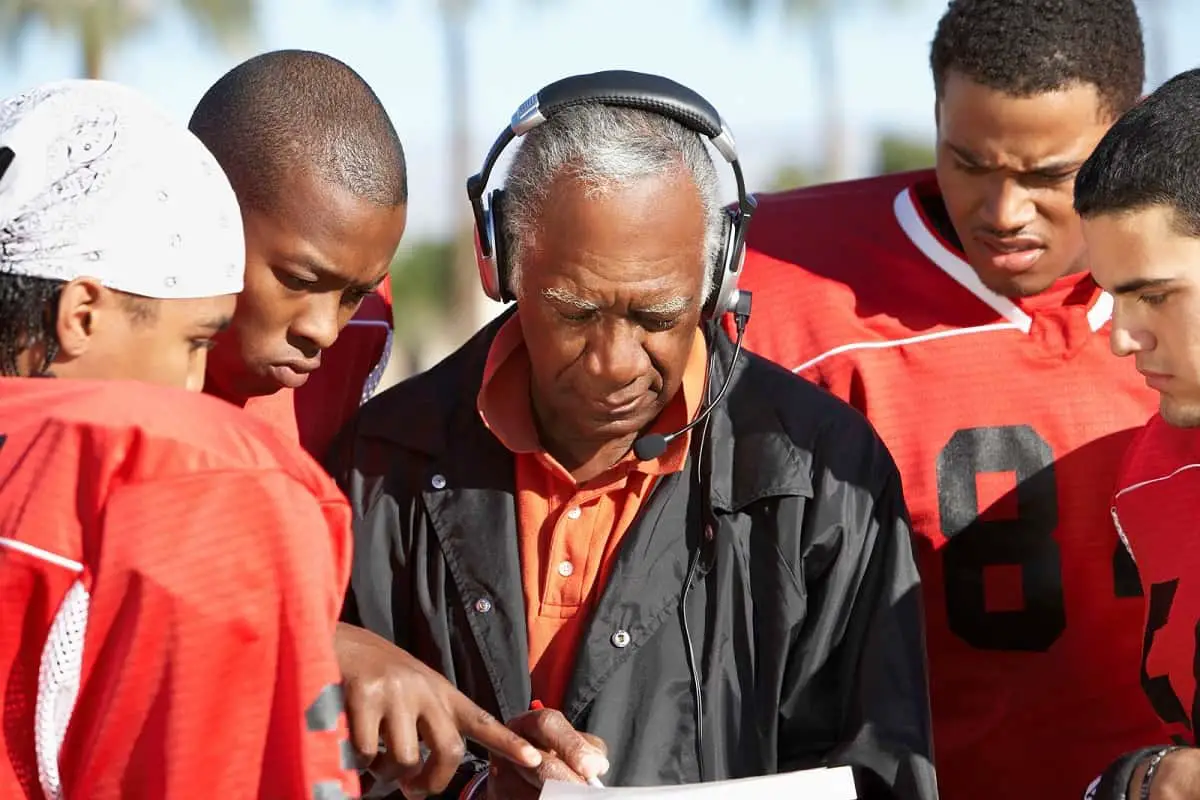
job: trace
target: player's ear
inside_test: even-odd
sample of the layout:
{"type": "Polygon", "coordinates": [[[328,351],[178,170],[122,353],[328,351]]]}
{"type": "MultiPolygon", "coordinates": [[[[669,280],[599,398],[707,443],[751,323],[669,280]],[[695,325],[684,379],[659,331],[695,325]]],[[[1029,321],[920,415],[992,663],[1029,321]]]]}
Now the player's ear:
{"type": "Polygon", "coordinates": [[[77,358],[86,353],[95,329],[97,309],[102,304],[105,291],[99,281],[89,277],[79,277],[65,284],[59,296],[56,326],[60,357],[67,359],[77,358]]]}

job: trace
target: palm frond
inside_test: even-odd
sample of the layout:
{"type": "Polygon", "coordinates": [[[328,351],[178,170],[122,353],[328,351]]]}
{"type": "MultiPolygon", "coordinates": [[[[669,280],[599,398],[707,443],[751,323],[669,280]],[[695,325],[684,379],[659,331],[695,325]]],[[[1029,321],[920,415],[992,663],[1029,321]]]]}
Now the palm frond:
{"type": "Polygon", "coordinates": [[[204,34],[221,44],[232,44],[237,43],[254,34],[258,29],[258,4],[252,0],[178,0],[179,4],[191,22],[197,26],[204,34]]]}

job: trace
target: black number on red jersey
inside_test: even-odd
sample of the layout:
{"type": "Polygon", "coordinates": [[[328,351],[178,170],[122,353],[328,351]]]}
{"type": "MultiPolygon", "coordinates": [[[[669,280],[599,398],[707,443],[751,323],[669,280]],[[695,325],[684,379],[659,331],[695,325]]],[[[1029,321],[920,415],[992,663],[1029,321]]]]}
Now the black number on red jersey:
{"type": "MultiPolygon", "coordinates": [[[[944,586],[949,627],[955,634],[976,648],[995,650],[1045,651],[1059,638],[1066,626],[1059,545],[1054,537],[1059,511],[1053,452],[1047,442],[1029,425],[962,429],[954,434],[938,457],[936,468],[941,529],[947,541],[942,550],[944,586]],[[1017,517],[1009,519],[982,519],[976,480],[980,473],[1008,473],[1016,475],[1017,517]],[[1019,569],[1024,607],[1018,610],[988,610],[986,598],[986,569],[1007,566],[1019,569]]],[[[1113,586],[1115,597],[1141,597],[1140,581],[1132,557],[1114,535],[1113,586]]]]}
{"type": "MultiPolygon", "coordinates": [[[[1143,689],[1158,716],[1167,724],[1178,723],[1191,728],[1188,716],[1182,703],[1172,686],[1168,675],[1151,677],[1148,673],[1148,660],[1157,634],[1168,622],[1180,580],[1174,580],[1151,585],[1146,625],[1144,633],[1141,678],[1143,689]]],[[[1197,654],[1200,654],[1200,628],[1197,629],[1197,654]]]]}
{"type": "Polygon", "coordinates": [[[1057,492],[1051,447],[1029,425],[966,429],[955,432],[937,459],[937,478],[941,527],[947,542],[941,550],[949,627],[956,635],[979,649],[1044,651],[1060,636],[1066,625],[1059,548],[1053,534],[1058,524],[1057,492]],[[1015,472],[1018,514],[1015,519],[981,520],[977,487],[978,474],[1015,472]],[[1004,565],[1019,567],[1024,609],[989,611],[986,604],[985,569],[1004,565]]]}

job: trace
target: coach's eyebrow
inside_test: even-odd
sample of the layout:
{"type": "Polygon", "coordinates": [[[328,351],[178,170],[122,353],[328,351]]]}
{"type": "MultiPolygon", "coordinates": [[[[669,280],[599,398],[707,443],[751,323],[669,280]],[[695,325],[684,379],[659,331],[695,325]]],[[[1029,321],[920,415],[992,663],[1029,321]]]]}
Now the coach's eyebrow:
{"type": "Polygon", "coordinates": [[[582,310],[591,311],[595,311],[599,309],[598,305],[590,301],[588,301],[566,290],[552,287],[542,289],[541,294],[547,299],[573,306],[582,310]]]}
{"type": "Polygon", "coordinates": [[[669,315],[682,313],[691,306],[692,300],[690,297],[678,296],[663,300],[659,302],[635,309],[637,313],[651,315],[669,315]]]}

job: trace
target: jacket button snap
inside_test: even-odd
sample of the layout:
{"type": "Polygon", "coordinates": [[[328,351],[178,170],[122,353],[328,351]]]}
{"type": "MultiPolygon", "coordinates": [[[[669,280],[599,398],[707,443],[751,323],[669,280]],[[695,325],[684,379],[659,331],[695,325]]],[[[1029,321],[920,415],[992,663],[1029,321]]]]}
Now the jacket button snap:
{"type": "Polygon", "coordinates": [[[478,613],[485,614],[489,612],[492,608],[492,602],[487,598],[479,598],[475,603],[475,609],[478,613]]]}
{"type": "Polygon", "coordinates": [[[631,643],[631,637],[627,630],[621,629],[613,633],[611,637],[611,641],[614,646],[618,648],[625,648],[631,643]]]}
{"type": "Polygon", "coordinates": [[[434,489],[440,490],[444,488],[447,484],[445,477],[440,474],[434,474],[431,479],[431,484],[434,489]]]}

